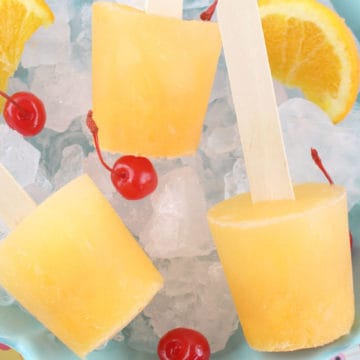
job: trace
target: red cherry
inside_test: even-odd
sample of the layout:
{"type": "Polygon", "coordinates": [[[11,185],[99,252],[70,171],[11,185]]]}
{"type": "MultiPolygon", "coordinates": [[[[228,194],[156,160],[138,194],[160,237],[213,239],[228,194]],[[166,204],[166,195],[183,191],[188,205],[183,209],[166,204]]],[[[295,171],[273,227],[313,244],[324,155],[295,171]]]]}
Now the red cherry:
{"type": "Polygon", "coordinates": [[[3,351],[7,351],[12,349],[8,346],[4,344],[0,343],[0,350],[3,351]]]}
{"type": "Polygon", "coordinates": [[[111,179],[114,186],[122,196],[129,200],[137,200],[143,198],[151,193],[156,189],[158,181],[156,172],[151,162],[146,157],[128,155],[120,157],[114,164],[112,169],[104,160],[100,150],[98,138],[98,128],[92,116],[92,111],[88,111],[86,123],[93,136],[96,149],[100,161],[103,165],[111,174],[111,179]]]}
{"type": "Polygon", "coordinates": [[[157,186],[157,176],[154,168],[151,162],[147,158],[129,155],[118,158],[114,165],[111,174],[111,180],[115,187],[126,199],[133,200],[141,199],[154,191],[157,186]]]}
{"type": "Polygon", "coordinates": [[[10,128],[14,129],[24,136],[33,136],[39,133],[44,127],[46,119],[46,112],[43,104],[41,100],[33,94],[28,92],[17,92],[10,96],[0,91],[0,95],[6,98],[7,100],[4,107],[3,113],[5,120],[10,128]]]}
{"type": "Polygon", "coordinates": [[[206,360],[210,359],[210,347],[206,338],[199,332],[195,330],[186,328],[176,328],[168,332],[160,339],[157,350],[158,355],[160,360],[206,360]]]}

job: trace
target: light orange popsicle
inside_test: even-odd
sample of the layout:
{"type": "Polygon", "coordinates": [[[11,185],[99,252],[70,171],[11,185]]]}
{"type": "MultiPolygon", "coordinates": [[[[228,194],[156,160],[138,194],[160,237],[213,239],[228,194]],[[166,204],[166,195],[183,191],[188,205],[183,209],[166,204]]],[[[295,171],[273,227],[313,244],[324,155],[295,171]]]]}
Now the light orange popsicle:
{"type": "Polygon", "coordinates": [[[187,21],[174,18],[147,14],[139,10],[114,3],[96,2],[93,6],[92,31],[92,57],[93,105],[94,117],[100,129],[99,136],[101,146],[108,151],[149,156],[165,156],[170,157],[191,154],[197,150],[221,48],[220,34],[216,23],[197,21],[187,21]]]}
{"type": "Polygon", "coordinates": [[[250,346],[260,351],[286,351],[319,346],[330,342],[349,332],[354,319],[354,300],[345,190],[340,186],[308,183],[294,187],[296,200],[283,200],[252,203],[249,194],[243,194],[215,205],[208,213],[209,223],[246,339],[250,346]]]}
{"type": "Polygon", "coordinates": [[[143,309],[162,286],[163,280],[160,274],[104,197],[86,174],[69,183],[40,205],[18,225],[0,245],[0,284],[11,294],[33,315],[65,344],[78,355],[82,357],[106,341],[124,327],[143,309]]]}
{"type": "MultiPolygon", "coordinates": [[[[319,346],[330,342],[349,332],[354,319],[354,298],[345,188],[339,186],[324,184],[307,184],[292,186],[288,172],[286,156],[283,146],[280,126],[258,8],[256,0],[221,0],[218,9],[218,17],[243,150],[251,193],[245,193],[219,203],[208,211],[208,220],[247,342],[252,348],[262,351],[287,351],[319,346]]],[[[305,155],[311,149],[304,149],[305,155]]]]}

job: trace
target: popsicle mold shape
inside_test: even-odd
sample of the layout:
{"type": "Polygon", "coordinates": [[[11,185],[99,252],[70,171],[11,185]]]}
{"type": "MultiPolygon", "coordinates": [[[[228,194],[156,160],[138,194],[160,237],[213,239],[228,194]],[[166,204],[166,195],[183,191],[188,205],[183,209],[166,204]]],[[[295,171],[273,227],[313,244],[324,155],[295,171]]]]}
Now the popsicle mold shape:
{"type": "Polygon", "coordinates": [[[88,176],[83,175],[68,184],[45,201],[20,223],[17,227],[0,245],[0,283],[26,309],[75,353],[82,358],[114,335],[125,326],[142,310],[161,287],[163,283],[162,277],[107,201],[88,176]]]}
{"type": "Polygon", "coordinates": [[[354,317],[354,301],[351,258],[347,214],[346,194],[344,188],[334,185],[310,183],[294,186],[296,200],[266,201],[252,204],[249,193],[243,194],[219,203],[209,210],[208,220],[238,314],[245,337],[250,347],[262,351],[287,351],[314,347],[326,344],[350,332],[354,317]]]}
{"type": "Polygon", "coordinates": [[[172,157],[194,153],[197,149],[200,137],[221,48],[220,34],[216,23],[197,21],[187,21],[174,18],[151,15],[130,7],[114,3],[97,2],[93,4],[92,33],[92,58],[93,104],[94,117],[101,131],[99,138],[102,148],[109,151],[146,156],[172,157]]]}

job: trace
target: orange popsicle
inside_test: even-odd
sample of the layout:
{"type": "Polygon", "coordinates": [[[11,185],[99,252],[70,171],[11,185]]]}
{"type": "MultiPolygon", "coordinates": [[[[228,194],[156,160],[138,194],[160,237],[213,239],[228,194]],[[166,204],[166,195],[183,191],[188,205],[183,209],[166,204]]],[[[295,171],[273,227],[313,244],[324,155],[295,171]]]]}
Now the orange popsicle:
{"type": "Polygon", "coordinates": [[[249,194],[243,194],[218,204],[211,209],[208,215],[210,226],[238,313],[245,337],[252,348],[263,351],[286,351],[319,346],[330,342],[349,332],[354,319],[354,300],[345,190],[339,186],[324,184],[302,184],[294,187],[296,200],[284,200],[252,203],[249,194]]]}
{"type": "Polygon", "coordinates": [[[280,126],[257,4],[254,0],[226,0],[219,2],[218,15],[233,96],[250,188],[250,193],[242,194],[218,204],[211,208],[208,214],[209,223],[246,339],[250,346],[259,351],[287,351],[318,346],[328,343],[349,332],[354,319],[354,299],[345,189],[339,186],[324,184],[307,184],[292,186],[287,169],[287,162],[283,146],[280,126]]]}
{"type": "Polygon", "coordinates": [[[93,4],[92,43],[93,105],[94,117],[101,131],[99,138],[101,146],[108,151],[149,156],[166,156],[170,157],[191,154],[197,150],[207,106],[221,48],[220,36],[217,24],[199,21],[184,21],[179,19],[146,14],[133,8],[113,3],[98,2],[93,4]]]}
{"type": "Polygon", "coordinates": [[[74,180],[50,197],[21,222],[16,228],[0,245],[0,284],[11,294],[33,315],[65,344],[78,355],[82,357],[109,339],[130,322],[147,304],[162,286],[163,282],[161,275],[103,196],[88,176],[84,175],[74,180]]]}

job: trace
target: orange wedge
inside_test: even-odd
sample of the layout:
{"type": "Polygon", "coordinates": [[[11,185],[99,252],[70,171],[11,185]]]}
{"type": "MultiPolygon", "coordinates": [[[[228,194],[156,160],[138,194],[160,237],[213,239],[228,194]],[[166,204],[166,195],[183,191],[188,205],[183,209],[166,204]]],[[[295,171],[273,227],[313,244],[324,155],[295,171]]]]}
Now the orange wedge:
{"type": "Polygon", "coordinates": [[[39,27],[43,25],[50,25],[54,20],[54,16],[47,4],[42,0],[0,0],[0,77],[0,90],[6,90],[9,77],[13,75],[17,68],[26,42],[39,27]]]}
{"type": "Polygon", "coordinates": [[[289,87],[295,87],[300,88],[306,98],[312,101],[326,111],[334,123],[341,121],[351,109],[355,101],[359,90],[360,74],[360,62],[355,40],[351,31],[345,24],[343,19],[333,11],[315,0],[259,0],[259,6],[271,69],[274,78],[289,87]]]}

